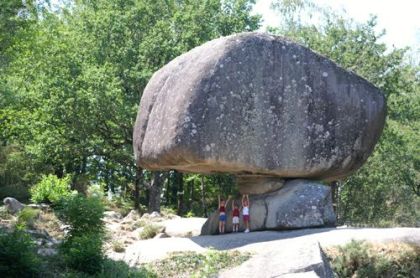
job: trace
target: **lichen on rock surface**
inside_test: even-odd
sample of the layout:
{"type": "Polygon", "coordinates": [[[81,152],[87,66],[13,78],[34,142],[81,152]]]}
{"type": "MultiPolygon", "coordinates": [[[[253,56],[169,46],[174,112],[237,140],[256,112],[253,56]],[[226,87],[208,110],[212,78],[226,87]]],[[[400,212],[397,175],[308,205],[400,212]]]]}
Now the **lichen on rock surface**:
{"type": "Polygon", "coordinates": [[[383,129],[386,111],[385,98],[377,88],[362,78],[341,68],[328,59],[317,54],[309,49],[282,38],[260,33],[243,33],[213,40],[178,57],[156,72],[149,82],[143,94],[134,130],[134,149],[138,165],[148,169],[176,169],[182,171],[203,173],[218,172],[273,176],[285,178],[305,178],[333,180],[346,176],[360,167],[371,153],[383,129]]]}

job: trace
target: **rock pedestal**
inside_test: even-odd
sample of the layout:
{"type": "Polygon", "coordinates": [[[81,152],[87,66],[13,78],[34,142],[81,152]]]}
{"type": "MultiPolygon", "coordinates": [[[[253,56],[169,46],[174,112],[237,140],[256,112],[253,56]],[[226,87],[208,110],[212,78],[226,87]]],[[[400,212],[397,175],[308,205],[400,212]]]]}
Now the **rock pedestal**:
{"type": "MultiPolygon", "coordinates": [[[[334,226],[336,222],[336,217],[332,206],[331,191],[330,187],[315,181],[300,179],[286,181],[283,187],[278,190],[269,193],[249,195],[250,201],[250,227],[252,231],[259,230],[280,230],[327,226],[334,226]]],[[[201,233],[203,235],[218,234],[219,213],[216,210],[208,219],[203,226],[201,233]]],[[[227,208],[227,219],[225,229],[226,232],[232,232],[232,204],[230,201],[227,208]]],[[[240,231],[244,230],[243,222],[241,219],[240,231]]]]}

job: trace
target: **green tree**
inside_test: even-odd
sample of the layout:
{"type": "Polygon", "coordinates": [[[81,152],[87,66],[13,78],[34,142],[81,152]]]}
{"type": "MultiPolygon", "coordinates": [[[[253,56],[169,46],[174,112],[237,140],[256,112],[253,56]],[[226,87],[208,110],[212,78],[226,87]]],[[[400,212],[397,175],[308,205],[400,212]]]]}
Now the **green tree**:
{"type": "Polygon", "coordinates": [[[71,1],[57,11],[48,8],[42,10],[42,16],[29,28],[22,30],[22,35],[15,43],[12,50],[14,55],[4,76],[7,87],[7,100],[1,110],[0,117],[6,124],[0,133],[5,142],[18,145],[26,160],[39,174],[31,183],[36,183],[41,174],[53,173],[60,178],[71,173],[73,186],[82,192],[91,180],[103,180],[112,191],[119,187],[129,194],[134,186],[141,184],[132,153],[132,130],[142,92],[152,73],[177,56],[213,38],[238,32],[256,30],[259,26],[260,17],[249,15],[254,1],[250,0],[213,0],[199,1],[127,0],[108,1],[104,0],[84,1],[71,1]],[[23,34],[33,34],[28,41],[23,34]]]}

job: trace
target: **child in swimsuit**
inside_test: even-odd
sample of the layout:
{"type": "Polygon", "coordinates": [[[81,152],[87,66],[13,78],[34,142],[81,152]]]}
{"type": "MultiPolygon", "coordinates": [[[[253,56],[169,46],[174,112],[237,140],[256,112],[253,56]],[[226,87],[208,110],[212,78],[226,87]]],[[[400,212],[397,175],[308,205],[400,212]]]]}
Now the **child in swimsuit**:
{"type": "Polygon", "coordinates": [[[234,205],[234,208],[232,212],[232,218],[233,228],[233,232],[238,232],[239,230],[239,222],[240,210],[238,206],[235,201],[233,201],[234,205]]]}
{"type": "Polygon", "coordinates": [[[250,231],[249,224],[250,219],[249,212],[249,197],[246,193],[242,198],[242,202],[243,210],[242,208],[243,220],[245,225],[245,229],[246,228],[244,232],[247,233],[250,231]]]}
{"type": "Polygon", "coordinates": [[[226,202],[222,199],[220,199],[220,195],[218,199],[219,201],[219,233],[222,234],[225,232],[226,214],[226,207],[229,200],[229,197],[228,200],[226,202]]]}

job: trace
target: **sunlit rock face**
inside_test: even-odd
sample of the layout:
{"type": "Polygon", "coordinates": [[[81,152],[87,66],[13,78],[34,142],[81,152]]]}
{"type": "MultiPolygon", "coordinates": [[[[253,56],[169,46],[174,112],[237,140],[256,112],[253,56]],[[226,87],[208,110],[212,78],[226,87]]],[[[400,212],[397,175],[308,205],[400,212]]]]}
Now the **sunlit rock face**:
{"type": "Polygon", "coordinates": [[[328,59],[304,47],[281,38],[260,33],[244,33],[214,40],[196,48],[176,58],[154,74],[143,93],[134,130],[134,149],[138,165],[150,169],[176,169],[182,171],[205,173],[214,172],[225,172],[250,175],[265,175],[282,178],[304,178],[333,180],[346,176],[360,167],[371,153],[383,129],[386,111],[385,98],[379,90],[364,79],[343,69],[328,59]]]}

